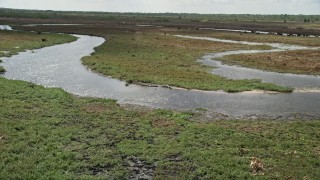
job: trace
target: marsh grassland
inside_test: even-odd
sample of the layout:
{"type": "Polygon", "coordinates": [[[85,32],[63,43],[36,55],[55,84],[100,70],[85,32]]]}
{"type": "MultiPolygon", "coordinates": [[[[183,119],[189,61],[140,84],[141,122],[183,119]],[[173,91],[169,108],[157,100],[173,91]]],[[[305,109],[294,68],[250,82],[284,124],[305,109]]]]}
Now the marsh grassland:
{"type": "Polygon", "coordinates": [[[189,40],[169,35],[152,34],[141,32],[124,34],[112,34],[105,44],[97,48],[95,53],[91,56],[83,59],[83,63],[91,69],[100,73],[130,82],[137,83],[146,83],[175,86],[190,89],[213,90],[222,90],[230,92],[235,92],[251,90],[255,89],[276,91],[289,92],[290,88],[281,87],[270,84],[266,84],[256,80],[229,80],[209,73],[210,68],[204,66],[197,62],[196,60],[206,53],[213,52],[219,52],[228,50],[247,49],[263,49],[267,47],[263,46],[250,46],[221,43],[216,43],[207,41],[195,40],[189,40]]]}
{"type": "Polygon", "coordinates": [[[168,110],[127,109],[118,105],[115,101],[110,100],[74,97],[60,89],[49,89],[26,82],[8,80],[0,78],[1,91],[0,114],[0,146],[1,150],[0,179],[41,178],[87,178],[91,179],[108,178],[123,178],[134,176],[133,168],[158,179],[177,178],[219,178],[223,179],[236,178],[278,178],[282,179],[290,177],[300,179],[307,177],[319,177],[320,146],[318,145],[320,128],[320,121],[245,121],[236,121],[228,119],[206,123],[189,121],[200,115],[196,112],[176,112],[168,110]],[[263,162],[265,167],[258,177],[254,175],[249,166],[251,157],[259,157],[263,162]]]}
{"type": "Polygon", "coordinates": [[[0,56],[11,56],[16,54],[19,52],[29,49],[29,50],[41,48],[48,46],[70,42],[74,41],[77,39],[76,38],[70,35],[57,34],[47,33],[41,33],[41,34],[30,32],[5,31],[0,31],[0,42],[1,40],[0,47],[0,56]],[[41,41],[45,38],[45,42],[41,41]]]}
{"type": "MultiPolygon", "coordinates": [[[[142,177],[158,179],[320,179],[320,121],[316,119],[312,120],[235,120],[231,117],[222,117],[218,120],[201,120],[206,109],[198,109],[191,111],[178,111],[132,106],[120,106],[115,100],[79,97],[57,88],[46,88],[27,82],[10,80],[0,77],[0,179],[126,179],[142,177]],[[264,167],[255,172],[249,165],[253,157],[260,159],[264,167]]],[[[155,28],[137,27],[135,23],[146,19],[137,17],[132,24],[114,24],[120,17],[111,18],[105,15],[98,14],[84,18],[83,23],[94,21],[97,25],[23,27],[18,24],[41,22],[67,22],[63,18],[79,23],[81,21],[68,14],[61,13],[62,19],[43,11],[40,18],[32,12],[17,11],[21,14],[26,13],[29,19],[19,18],[10,21],[18,29],[53,33],[6,32],[0,30],[0,51],[9,51],[11,55],[25,50],[74,41],[74,36],[55,34],[54,32],[89,34],[105,37],[107,41],[90,56],[83,59],[83,64],[94,71],[130,82],[152,83],[177,86],[189,89],[222,90],[234,92],[257,89],[290,92],[291,88],[282,87],[262,83],[257,80],[244,80],[234,81],[209,74],[208,69],[195,61],[207,52],[219,52],[227,50],[248,49],[266,49],[271,47],[219,43],[184,39],[172,36],[172,34],[188,34],[218,37],[225,39],[243,40],[263,42],[280,42],[303,45],[318,46],[319,42],[307,39],[296,40],[288,37],[281,37],[273,39],[268,36],[206,31],[197,31],[194,27],[202,24],[193,18],[184,23],[199,23],[190,28],[181,25],[172,27],[155,28]],[[41,40],[46,39],[46,44],[41,40]]],[[[317,54],[292,51],[286,54],[284,61],[290,60],[294,53],[303,53],[312,59],[310,64],[318,61],[317,54]]],[[[9,11],[3,11],[2,23],[9,21],[5,17],[20,16],[9,11]]],[[[155,21],[167,24],[171,26],[179,20],[155,21]]],[[[255,65],[242,63],[245,66],[256,66],[259,62],[251,62],[255,65]]],[[[239,57],[238,64],[249,57],[239,57]]],[[[270,54],[271,59],[283,54],[270,54]]],[[[299,71],[308,72],[302,65],[299,71]]],[[[298,63],[302,62],[304,58],[298,56],[298,63]]],[[[256,54],[257,57],[265,58],[264,54],[256,54]]]]}
{"type": "Polygon", "coordinates": [[[283,52],[273,53],[249,54],[239,55],[234,55],[226,56],[220,59],[224,62],[228,64],[233,64],[260,69],[271,71],[286,73],[303,74],[320,75],[320,50],[300,50],[298,51],[283,52]]]}

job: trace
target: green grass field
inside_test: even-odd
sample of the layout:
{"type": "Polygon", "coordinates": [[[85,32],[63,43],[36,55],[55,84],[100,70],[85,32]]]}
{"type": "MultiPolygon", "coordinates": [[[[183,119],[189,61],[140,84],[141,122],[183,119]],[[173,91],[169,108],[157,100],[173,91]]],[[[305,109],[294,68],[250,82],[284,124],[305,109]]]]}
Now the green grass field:
{"type": "Polygon", "coordinates": [[[320,121],[242,121],[224,120],[207,123],[200,123],[188,121],[194,117],[198,117],[197,113],[185,112],[177,112],[166,110],[132,110],[121,107],[113,100],[74,97],[60,89],[49,89],[26,82],[7,80],[0,77],[0,118],[0,159],[0,179],[28,179],[49,178],[76,179],[125,178],[130,176],[132,166],[139,170],[137,166],[132,164],[132,160],[141,161],[144,167],[149,167],[148,172],[152,172],[156,179],[180,178],[185,179],[201,178],[216,179],[249,179],[253,178],[270,179],[284,179],[289,177],[297,179],[320,177],[319,171],[320,147],[318,143],[320,139],[320,121]],[[254,176],[249,167],[251,157],[258,157],[264,162],[263,176],[254,176]]]}

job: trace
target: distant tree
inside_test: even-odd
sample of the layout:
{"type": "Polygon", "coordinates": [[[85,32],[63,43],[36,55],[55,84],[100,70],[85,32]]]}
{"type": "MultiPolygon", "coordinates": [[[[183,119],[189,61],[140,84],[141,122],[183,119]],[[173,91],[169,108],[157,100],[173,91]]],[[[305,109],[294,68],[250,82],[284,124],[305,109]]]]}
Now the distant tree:
{"type": "Polygon", "coordinates": [[[288,21],[284,20],[284,24],[285,23],[288,21]]]}

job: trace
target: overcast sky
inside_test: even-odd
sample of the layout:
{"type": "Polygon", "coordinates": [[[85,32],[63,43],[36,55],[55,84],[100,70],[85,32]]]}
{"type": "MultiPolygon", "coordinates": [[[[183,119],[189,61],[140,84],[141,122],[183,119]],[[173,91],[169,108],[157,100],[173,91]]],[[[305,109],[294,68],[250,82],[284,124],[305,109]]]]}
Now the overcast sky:
{"type": "Polygon", "coordinates": [[[210,14],[220,13],[231,14],[229,13],[240,14],[240,13],[247,14],[320,14],[320,0],[0,0],[0,7],[26,9],[57,10],[96,11],[119,12],[161,12],[194,13],[212,13],[210,14]]]}

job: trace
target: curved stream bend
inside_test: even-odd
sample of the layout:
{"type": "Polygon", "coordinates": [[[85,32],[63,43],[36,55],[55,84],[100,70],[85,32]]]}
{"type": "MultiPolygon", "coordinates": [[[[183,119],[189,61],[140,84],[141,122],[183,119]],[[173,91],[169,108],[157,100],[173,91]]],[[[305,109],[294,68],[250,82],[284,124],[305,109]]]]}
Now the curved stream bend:
{"type": "Polygon", "coordinates": [[[208,54],[204,56],[200,59],[198,61],[207,66],[216,67],[212,71],[212,73],[221,76],[231,79],[261,79],[263,82],[276,84],[282,86],[286,86],[298,88],[320,88],[320,76],[306,75],[299,75],[295,74],[283,73],[272,72],[249,68],[231,65],[222,64],[218,59],[225,56],[230,55],[246,54],[261,53],[268,53],[285,51],[296,50],[318,50],[318,47],[309,47],[276,43],[261,43],[242,41],[225,40],[213,38],[205,37],[201,37],[187,36],[177,35],[177,37],[187,38],[192,39],[205,40],[218,42],[231,43],[243,44],[248,45],[267,45],[272,47],[275,49],[267,50],[247,50],[229,51],[218,53],[214,53],[208,54]]]}
{"type": "Polygon", "coordinates": [[[231,94],[217,91],[213,92],[193,91],[155,87],[143,87],[136,85],[131,85],[126,88],[125,82],[99,75],[88,70],[81,63],[80,59],[91,54],[94,50],[93,48],[102,44],[105,40],[100,37],[95,37],[80,35],[74,35],[79,38],[77,41],[70,43],[43,48],[38,50],[23,52],[9,58],[3,58],[4,62],[2,65],[8,70],[3,76],[9,79],[14,79],[28,81],[48,87],[60,87],[69,92],[77,95],[95,97],[116,99],[121,104],[129,104],[144,105],[157,108],[190,109],[199,108],[206,108],[212,111],[235,116],[263,115],[272,116],[285,116],[295,114],[305,114],[315,117],[320,117],[320,97],[318,93],[302,93],[280,94],[267,94],[243,93],[231,94]]]}

